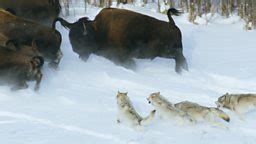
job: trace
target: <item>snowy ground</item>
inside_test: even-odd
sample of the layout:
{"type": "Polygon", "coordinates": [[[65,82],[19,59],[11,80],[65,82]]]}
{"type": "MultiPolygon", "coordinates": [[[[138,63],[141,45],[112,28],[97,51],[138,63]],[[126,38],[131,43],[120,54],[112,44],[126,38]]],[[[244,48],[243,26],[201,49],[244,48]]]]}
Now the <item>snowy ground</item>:
{"type": "MultiPolygon", "coordinates": [[[[68,40],[67,31],[58,25],[58,29],[62,32],[63,38],[62,50],[64,54],[59,71],[54,71],[45,66],[43,70],[44,75],[40,90],[37,94],[33,90],[33,83],[30,83],[30,89],[12,92],[5,86],[0,86],[0,141],[4,144],[163,144],[167,143],[184,144],[190,143],[207,144],[256,144],[255,121],[256,113],[246,114],[246,120],[242,121],[232,112],[226,111],[231,117],[231,122],[227,124],[228,130],[210,126],[206,124],[177,126],[170,122],[156,118],[152,124],[142,132],[135,131],[123,125],[117,125],[116,120],[117,109],[115,97],[118,91],[127,92],[137,111],[144,116],[154,108],[145,101],[150,93],[159,91],[172,102],[177,102],[188,100],[207,106],[213,106],[218,97],[227,92],[234,93],[241,93],[256,92],[256,76],[255,58],[256,46],[255,41],[256,31],[245,31],[241,28],[243,24],[236,16],[229,19],[223,19],[217,16],[206,26],[203,18],[198,20],[201,25],[194,25],[187,22],[187,14],[180,17],[174,17],[176,23],[182,31],[185,56],[189,64],[190,71],[179,75],[174,72],[174,60],[157,58],[152,61],[147,59],[141,60],[135,60],[138,66],[136,72],[114,65],[111,61],[98,56],[92,55],[87,62],[82,62],[72,50],[68,40]]],[[[156,13],[151,10],[143,10],[138,8],[126,7],[167,21],[166,15],[156,13]]],[[[87,16],[92,19],[100,10],[95,8],[88,8],[87,16]]],[[[68,18],[74,20],[84,15],[68,18]]]]}

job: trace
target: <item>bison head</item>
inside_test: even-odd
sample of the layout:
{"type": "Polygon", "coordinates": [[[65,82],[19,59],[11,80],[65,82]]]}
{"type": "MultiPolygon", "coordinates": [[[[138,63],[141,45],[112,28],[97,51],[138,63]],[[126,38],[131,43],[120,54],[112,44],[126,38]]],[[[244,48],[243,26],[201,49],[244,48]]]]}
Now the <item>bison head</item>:
{"type": "Polygon", "coordinates": [[[34,39],[34,41],[37,47],[42,54],[45,59],[50,61],[51,66],[55,67],[56,68],[58,64],[59,63],[62,56],[62,54],[60,50],[61,40],[62,42],[61,36],[59,32],[55,30],[51,33],[43,33],[34,39]]]}

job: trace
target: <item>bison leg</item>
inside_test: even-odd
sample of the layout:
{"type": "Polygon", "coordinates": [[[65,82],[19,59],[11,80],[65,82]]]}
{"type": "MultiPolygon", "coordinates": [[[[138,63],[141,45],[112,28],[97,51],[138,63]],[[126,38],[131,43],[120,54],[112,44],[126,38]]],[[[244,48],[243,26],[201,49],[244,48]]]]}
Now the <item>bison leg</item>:
{"type": "Polygon", "coordinates": [[[58,67],[58,63],[57,63],[53,61],[48,64],[48,65],[50,68],[57,69],[58,67]]]}
{"type": "Polygon", "coordinates": [[[187,71],[190,69],[188,69],[188,65],[185,58],[182,54],[180,54],[174,58],[176,63],[175,67],[175,71],[178,73],[181,73],[183,68],[185,70],[187,71]]]}
{"type": "Polygon", "coordinates": [[[24,89],[28,88],[28,86],[26,82],[24,81],[20,81],[22,82],[19,82],[14,86],[10,89],[13,91],[20,90],[20,89],[24,89]]]}
{"type": "Polygon", "coordinates": [[[126,68],[134,70],[136,68],[136,64],[134,60],[129,58],[130,59],[126,59],[128,60],[124,61],[122,65],[126,68]]]}
{"type": "Polygon", "coordinates": [[[115,58],[109,59],[112,60],[116,65],[120,65],[128,69],[130,69],[134,70],[136,68],[136,64],[134,60],[131,58],[127,58],[121,57],[123,58],[117,57],[115,58]]]}
{"type": "Polygon", "coordinates": [[[49,67],[52,68],[57,69],[61,59],[63,56],[62,52],[59,50],[57,53],[57,58],[49,63],[49,67]]]}
{"type": "Polygon", "coordinates": [[[42,78],[42,74],[40,70],[39,70],[37,74],[36,75],[36,84],[34,88],[35,91],[38,91],[40,87],[40,85],[42,78]]]}
{"type": "Polygon", "coordinates": [[[79,58],[84,61],[86,62],[88,59],[90,54],[81,54],[83,55],[79,55],[79,58]]]}

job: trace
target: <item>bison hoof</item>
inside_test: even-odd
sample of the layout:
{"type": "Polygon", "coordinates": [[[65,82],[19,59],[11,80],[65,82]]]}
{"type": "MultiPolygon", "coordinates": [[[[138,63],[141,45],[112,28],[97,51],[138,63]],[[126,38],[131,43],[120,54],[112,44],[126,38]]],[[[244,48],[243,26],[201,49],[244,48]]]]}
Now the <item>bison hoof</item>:
{"type": "Polygon", "coordinates": [[[189,71],[188,65],[186,61],[182,66],[183,69],[187,71],[189,71]]]}
{"type": "Polygon", "coordinates": [[[175,72],[179,74],[183,73],[182,72],[182,70],[181,66],[176,66],[175,68],[175,72]]]}
{"type": "Polygon", "coordinates": [[[181,74],[183,70],[183,69],[187,71],[189,71],[187,64],[186,65],[176,66],[175,69],[176,73],[181,74]]]}
{"type": "Polygon", "coordinates": [[[34,89],[34,91],[39,91],[39,87],[40,89],[39,85],[36,85],[34,89]]]}
{"type": "Polygon", "coordinates": [[[49,67],[54,69],[57,70],[58,68],[58,63],[52,62],[51,61],[48,65],[49,67]]]}
{"type": "Polygon", "coordinates": [[[79,58],[84,61],[86,62],[88,60],[89,56],[81,56],[80,54],[79,58]]]}
{"type": "Polygon", "coordinates": [[[12,87],[11,86],[11,91],[15,91],[23,89],[27,89],[28,87],[28,85],[26,84],[22,84],[24,85],[16,85],[12,87]]]}
{"type": "Polygon", "coordinates": [[[122,66],[128,69],[135,70],[136,70],[136,64],[134,60],[130,59],[131,60],[126,60],[126,61],[122,63],[122,66]]]}
{"type": "Polygon", "coordinates": [[[184,57],[183,59],[179,60],[181,59],[176,60],[176,62],[175,71],[179,74],[181,74],[183,69],[187,71],[189,71],[188,65],[184,57]]]}

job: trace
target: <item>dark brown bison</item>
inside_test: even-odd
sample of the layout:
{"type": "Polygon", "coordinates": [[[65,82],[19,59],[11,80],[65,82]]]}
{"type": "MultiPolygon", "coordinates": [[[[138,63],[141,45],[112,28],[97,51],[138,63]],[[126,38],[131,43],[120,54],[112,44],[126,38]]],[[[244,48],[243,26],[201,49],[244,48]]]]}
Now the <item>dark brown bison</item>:
{"type": "Polygon", "coordinates": [[[5,36],[0,33],[0,46],[2,46],[1,48],[7,49],[5,48],[7,48],[11,50],[19,52],[21,54],[23,54],[31,57],[38,56],[42,56],[37,47],[35,41],[33,41],[31,46],[19,44],[18,41],[12,40],[5,36]]]}
{"type": "Polygon", "coordinates": [[[56,18],[53,24],[53,29],[55,29],[55,23],[59,21],[61,24],[61,25],[70,30],[69,32],[69,36],[70,42],[72,46],[73,51],[77,53],[81,59],[87,60],[88,56],[92,53],[96,51],[97,47],[97,44],[95,40],[95,35],[94,30],[92,24],[94,23],[86,17],[82,18],[80,18],[80,19],[73,23],[70,23],[65,20],[62,18],[56,18]]]}
{"type": "Polygon", "coordinates": [[[1,33],[0,34],[0,44],[1,46],[5,46],[7,42],[8,40],[9,42],[9,38],[1,33]]]}
{"type": "Polygon", "coordinates": [[[60,21],[63,26],[70,28],[70,38],[73,48],[79,55],[85,59],[92,53],[104,56],[112,60],[117,63],[126,64],[134,64],[132,58],[150,58],[152,59],[156,57],[172,58],[176,60],[175,72],[181,73],[182,69],[188,70],[187,62],[183,54],[182,37],[181,32],[172,19],[171,14],[179,14],[179,11],[173,8],[169,9],[167,15],[169,19],[169,22],[162,21],[148,16],[127,10],[111,8],[104,8],[95,18],[92,22],[85,18],[82,18],[76,22],[71,24],[60,18],[55,21],[60,21]]]}
{"type": "Polygon", "coordinates": [[[62,56],[62,54],[60,50],[61,40],[61,36],[59,32],[50,28],[44,26],[29,20],[25,20],[21,18],[15,16],[6,11],[2,10],[0,10],[0,36],[4,38],[6,37],[6,38],[17,41],[17,43],[21,44],[22,45],[31,45],[32,41],[37,46],[38,50],[42,55],[44,59],[50,61],[50,65],[56,67],[59,63],[62,56]]]}
{"type": "Polygon", "coordinates": [[[140,58],[150,58],[152,59],[156,57],[174,58],[176,62],[176,66],[175,68],[176,72],[180,73],[183,69],[188,70],[187,62],[183,54],[182,37],[180,29],[176,26],[170,14],[178,14],[177,10],[172,8],[168,10],[167,15],[169,19],[169,22],[162,21],[151,17],[127,10],[110,8],[105,8],[98,14],[94,20],[94,24],[95,30],[98,36],[96,41],[101,41],[102,46],[100,46],[100,49],[110,51],[110,55],[114,53],[118,60],[122,62],[128,60],[133,57],[140,58]]]}
{"type": "Polygon", "coordinates": [[[31,58],[34,57],[38,56],[42,57],[42,54],[39,52],[36,44],[35,41],[33,41],[31,46],[23,45],[19,44],[17,41],[13,40],[8,40],[2,48],[11,50],[20,54],[31,58]]]}
{"type": "Polygon", "coordinates": [[[0,46],[0,83],[2,84],[6,84],[6,83],[12,86],[11,90],[16,90],[21,89],[29,87],[28,86],[26,82],[36,80],[35,90],[38,90],[42,78],[41,67],[43,66],[44,62],[43,58],[41,56],[37,55],[36,51],[37,49],[28,46],[20,50],[18,49],[15,50],[12,48],[7,47],[13,42],[7,42],[8,46],[4,47],[5,46],[0,46]]]}
{"type": "Polygon", "coordinates": [[[33,20],[50,27],[51,26],[54,19],[59,15],[61,8],[59,0],[0,0],[0,8],[2,8],[20,17],[33,20]]]}

